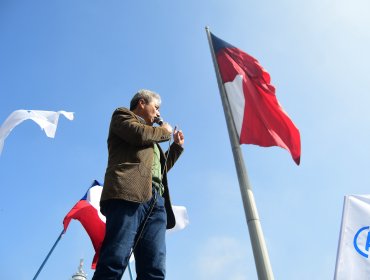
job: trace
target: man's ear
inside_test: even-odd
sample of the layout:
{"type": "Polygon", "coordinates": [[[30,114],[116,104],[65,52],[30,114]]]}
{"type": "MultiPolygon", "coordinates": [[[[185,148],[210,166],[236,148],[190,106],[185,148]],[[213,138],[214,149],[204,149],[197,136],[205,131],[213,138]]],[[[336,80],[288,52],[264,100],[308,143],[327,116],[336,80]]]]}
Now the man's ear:
{"type": "Polygon", "coordinates": [[[144,108],[144,105],[146,105],[146,103],[144,99],[139,99],[138,104],[138,105],[140,108],[144,108]]]}

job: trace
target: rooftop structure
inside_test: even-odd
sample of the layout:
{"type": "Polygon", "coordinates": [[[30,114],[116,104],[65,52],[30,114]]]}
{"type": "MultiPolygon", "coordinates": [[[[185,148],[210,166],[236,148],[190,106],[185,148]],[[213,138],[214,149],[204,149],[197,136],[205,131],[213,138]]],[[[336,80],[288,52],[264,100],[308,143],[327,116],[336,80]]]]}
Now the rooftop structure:
{"type": "Polygon", "coordinates": [[[78,271],[72,276],[71,280],[87,280],[87,274],[83,271],[82,266],[83,268],[83,259],[80,260],[80,266],[79,264],[78,271]]]}

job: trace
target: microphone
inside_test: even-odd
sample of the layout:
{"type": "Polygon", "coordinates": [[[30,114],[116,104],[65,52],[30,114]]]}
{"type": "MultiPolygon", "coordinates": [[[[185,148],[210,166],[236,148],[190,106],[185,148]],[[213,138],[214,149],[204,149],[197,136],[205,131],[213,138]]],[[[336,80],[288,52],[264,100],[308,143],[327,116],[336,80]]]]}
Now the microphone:
{"type": "Polygon", "coordinates": [[[154,122],[161,126],[164,122],[163,118],[159,117],[155,117],[154,120],[154,122]]]}

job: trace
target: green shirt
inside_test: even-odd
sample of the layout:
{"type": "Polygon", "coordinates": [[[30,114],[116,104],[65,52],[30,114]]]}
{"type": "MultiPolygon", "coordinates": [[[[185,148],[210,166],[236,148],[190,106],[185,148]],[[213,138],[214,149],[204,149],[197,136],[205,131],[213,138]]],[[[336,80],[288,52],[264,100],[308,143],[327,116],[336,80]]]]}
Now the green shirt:
{"type": "Polygon", "coordinates": [[[162,195],[164,191],[164,188],[162,184],[162,179],[160,159],[160,151],[157,144],[154,144],[153,162],[152,169],[152,179],[153,185],[154,185],[158,188],[160,195],[162,195]]]}

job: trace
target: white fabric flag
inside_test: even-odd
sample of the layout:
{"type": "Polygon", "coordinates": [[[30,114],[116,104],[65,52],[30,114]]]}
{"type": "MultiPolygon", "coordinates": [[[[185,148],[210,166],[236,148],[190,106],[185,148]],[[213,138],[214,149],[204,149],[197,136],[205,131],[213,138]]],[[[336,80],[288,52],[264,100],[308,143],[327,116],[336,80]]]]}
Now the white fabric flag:
{"type": "Polygon", "coordinates": [[[176,221],[175,227],[171,229],[168,230],[168,232],[173,232],[177,231],[182,230],[189,224],[189,220],[186,207],[182,206],[178,206],[172,205],[172,209],[173,209],[176,221]]]}
{"type": "Polygon", "coordinates": [[[339,242],[334,280],[349,280],[370,279],[370,260],[369,256],[370,240],[370,195],[348,195],[350,196],[345,196],[344,203],[341,229],[339,242]]]}
{"type": "Polygon", "coordinates": [[[0,156],[2,151],[4,144],[5,139],[16,126],[26,120],[30,119],[37,123],[46,134],[49,138],[54,138],[60,114],[64,115],[68,120],[73,120],[74,116],[72,112],[60,111],[56,112],[52,111],[28,110],[17,110],[12,112],[9,116],[0,127],[0,156]]]}

